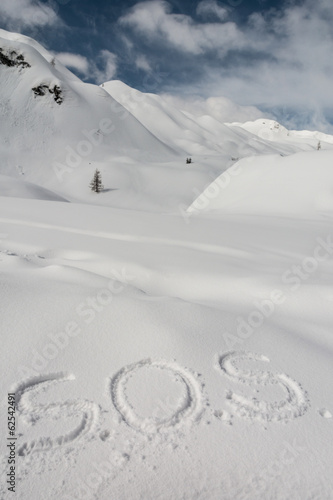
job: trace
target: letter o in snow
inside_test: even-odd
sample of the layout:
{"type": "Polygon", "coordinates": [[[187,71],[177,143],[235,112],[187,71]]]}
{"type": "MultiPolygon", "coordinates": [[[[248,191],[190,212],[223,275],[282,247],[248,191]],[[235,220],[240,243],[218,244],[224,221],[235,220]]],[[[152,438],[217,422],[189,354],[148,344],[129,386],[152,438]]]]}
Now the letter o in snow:
{"type": "Polygon", "coordinates": [[[204,209],[209,205],[209,201],[207,197],[206,198],[205,193],[203,193],[193,202],[193,206],[197,211],[204,209]]]}
{"type": "Polygon", "coordinates": [[[230,182],[230,179],[229,170],[227,171],[225,171],[221,176],[216,179],[215,183],[219,185],[221,189],[223,189],[227,187],[230,182]]]}
{"type": "Polygon", "coordinates": [[[112,302],[113,298],[112,293],[111,294],[110,290],[104,289],[100,291],[97,296],[97,299],[100,304],[104,306],[107,305],[112,302]]]}
{"type": "Polygon", "coordinates": [[[80,141],[77,146],[77,152],[79,155],[84,157],[89,155],[92,151],[93,148],[90,142],[86,141],[80,141]]]}
{"type": "Polygon", "coordinates": [[[43,348],[42,353],[46,359],[52,360],[56,358],[59,352],[59,349],[54,345],[56,344],[49,343],[43,348]]]}
{"type": "Polygon", "coordinates": [[[258,311],[252,311],[248,317],[248,323],[254,328],[256,328],[262,325],[264,321],[264,317],[263,314],[258,311]]]}
{"type": "Polygon", "coordinates": [[[303,269],[308,272],[311,273],[312,273],[317,269],[319,264],[317,260],[315,258],[311,257],[307,257],[303,260],[302,265],[303,269]]]}
{"type": "Polygon", "coordinates": [[[209,186],[208,187],[205,192],[206,196],[210,199],[212,199],[219,195],[220,189],[215,181],[214,183],[213,183],[209,186]]]}
{"type": "Polygon", "coordinates": [[[184,423],[184,421],[198,421],[203,411],[201,386],[193,375],[187,370],[174,362],[160,361],[155,361],[150,359],[146,359],[123,368],[110,379],[110,390],[112,402],[124,421],[132,428],[145,434],[150,435],[154,434],[160,430],[168,428],[176,428],[184,423]],[[126,392],[126,385],[141,368],[156,368],[171,372],[172,376],[177,379],[183,384],[184,390],[184,396],[179,403],[178,407],[173,410],[173,414],[164,418],[158,419],[154,416],[147,418],[143,418],[138,415],[128,399],[126,392]]]}

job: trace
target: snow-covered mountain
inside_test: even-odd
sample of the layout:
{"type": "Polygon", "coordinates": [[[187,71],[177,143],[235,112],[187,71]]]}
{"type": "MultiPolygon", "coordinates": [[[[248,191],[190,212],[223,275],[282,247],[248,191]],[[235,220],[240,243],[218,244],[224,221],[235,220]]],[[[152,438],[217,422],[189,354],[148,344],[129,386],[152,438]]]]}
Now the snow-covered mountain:
{"type": "Polygon", "coordinates": [[[172,149],[162,143],[108,94],[100,87],[83,83],[37,43],[28,37],[8,33],[0,29],[0,85],[0,112],[1,116],[0,131],[1,173],[14,176],[16,169],[38,184],[49,183],[58,171],[82,167],[92,161],[106,161],[112,157],[126,155],[143,159],[169,158],[173,156],[172,149]]]}
{"type": "Polygon", "coordinates": [[[307,146],[318,146],[318,142],[323,142],[329,144],[333,144],[333,136],[317,131],[312,131],[302,130],[304,131],[289,130],[274,120],[260,118],[254,121],[248,121],[244,123],[235,122],[229,125],[233,127],[240,127],[250,132],[263,139],[273,142],[291,144],[297,144],[301,147],[303,143],[305,151],[307,146]]]}
{"type": "MultiPolygon", "coordinates": [[[[322,149],[333,148],[333,137],[314,132],[290,132],[275,122],[263,119],[245,123],[223,123],[220,118],[223,101],[209,99],[209,105],[198,107],[194,102],[191,114],[188,101],[182,107],[180,99],[140,92],[119,81],[105,82],[101,87],[83,83],[37,42],[25,36],[0,30],[0,149],[1,157],[0,174],[20,178],[56,192],[66,198],[90,201],[86,189],[95,167],[101,170],[106,186],[113,190],[98,199],[98,203],[114,206],[126,206],[158,210],[176,209],[181,204],[190,204],[204,188],[238,159],[255,155],[279,154],[288,155],[298,152],[315,150],[320,139],[322,149]],[[190,168],[185,163],[185,157],[192,157],[193,163],[190,168]],[[214,102],[218,109],[214,112],[214,102]]],[[[245,115],[253,111],[244,108],[245,115]]]]}
{"type": "Polygon", "coordinates": [[[333,307],[333,138],[319,132],[289,131],[276,122],[216,98],[193,105],[179,97],[141,93],[115,80],[100,87],[83,83],[36,42],[23,36],[0,31],[0,364],[2,368],[0,416],[3,434],[0,444],[0,499],[13,499],[12,482],[17,500],[263,500],[333,500],[333,481],[329,466],[333,464],[332,433],[333,411],[333,307]],[[104,190],[98,194],[89,191],[89,183],[96,168],[101,170],[104,190]],[[13,452],[15,456],[14,471],[8,465],[13,452]]]}
{"type": "MultiPolygon", "coordinates": [[[[139,92],[120,81],[110,81],[101,85],[107,92],[138,119],[150,131],[165,143],[170,145],[179,152],[195,155],[213,154],[226,155],[237,157],[259,154],[277,153],[290,154],[300,151],[310,151],[316,148],[319,140],[329,144],[333,144],[333,137],[322,133],[306,131],[301,132],[288,130],[273,120],[267,119],[259,119],[253,122],[239,123],[225,123],[218,119],[211,106],[204,109],[200,113],[194,100],[192,114],[188,109],[190,104],[184,100],[183,104],[186,109],[182,109],[182,99],[173,99],[167,96],[139,92]]],[[[218,98],[215,105],[219,105],[218,98]]]]}

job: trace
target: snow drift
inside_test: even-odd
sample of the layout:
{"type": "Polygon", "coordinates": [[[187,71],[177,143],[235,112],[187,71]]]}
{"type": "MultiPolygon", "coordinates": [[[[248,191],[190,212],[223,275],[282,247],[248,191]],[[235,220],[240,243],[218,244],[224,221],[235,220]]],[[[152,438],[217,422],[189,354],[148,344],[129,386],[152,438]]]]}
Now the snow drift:
{"type": "Polygon", "coordinates": [[[317,151],[307,153],[299,153],[285,157],[274,155],[251,157],[241,160],[215,180],[203,191],[188,209],[188,213],[197,213],[209,211],[219,211],[223,213],[281,215],[288,217],[308,218],[313,216],[317,213],[333,212],[333,151],[317,151]]]}

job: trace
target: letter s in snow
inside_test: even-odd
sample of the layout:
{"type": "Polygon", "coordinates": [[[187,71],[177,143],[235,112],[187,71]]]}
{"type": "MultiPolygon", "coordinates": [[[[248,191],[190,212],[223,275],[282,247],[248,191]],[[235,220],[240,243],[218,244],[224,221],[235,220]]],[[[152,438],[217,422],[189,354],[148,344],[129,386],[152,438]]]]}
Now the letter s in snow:
{"type": "Polygon", "coordinates": [[[249,385],[255,384],[264,386],[276,384],[280,385],[285,391],[285,398],[279,401],[270,402],[255,398],[249,399],[248,397],[235,393],[231,390],[227,392],[227,399],[229,403],[234,409],[237,415],[241,417],[257,420],[264,421],[288,422],[296,418],[305,414],[309,406],[307,395],[299,383],[295,381],[287,375],[283,373],[275,374],[269,371],[242,369],[237,366],[238,362],[254,361],[269,362],[268,358],[260,354],[244,351],[230,351],[219,356],[216,368],[228,377],[234,381],[249,385]]]}
{"type": "Polygon", "coordinates": [[[45,419],[53,421],[62,420],[68,421],[68,417],[79,417],[79,422],[77,422],[73,429],[61,435],[55,436],[44,436],[22,444],[18,450],[18,456],[24,456],[33,452],[37,452],[46,451],[70,443],[86,434],[90,433],[99,420],[99,408],[97,404],[86,400],[69,400],[62,402],[51,402],[48,404],[39,404],[35,399],[40,393],[44,393],[45,388],[55,384],[73,380],[76,378],[72,375],[66,375],[63,373],[51,374],[36,376],[18,384],[15,388],[17,409],[23,421],[28,425],[32,426],[45,419]]]}

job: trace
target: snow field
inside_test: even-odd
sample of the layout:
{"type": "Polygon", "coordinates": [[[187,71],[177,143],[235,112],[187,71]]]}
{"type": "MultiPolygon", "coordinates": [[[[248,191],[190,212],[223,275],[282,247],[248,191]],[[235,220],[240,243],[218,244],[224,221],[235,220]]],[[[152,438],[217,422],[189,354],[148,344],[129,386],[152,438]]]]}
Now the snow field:
{"type": "MultiPolygon", "coordinates": [[[[101,87],[84,84],[32,39],[0,30],[0,46],[8,56],[22,55],[29,66],[0,66],[0,156],[0,273],[2,393],[1,422],[7,421],[6,393],[15,392],[17,428],[17,486],[15,496],[18,500],[263,500],[332,500],[332,366],[333,204],[332,137],[319,132],[289,131],[275,121],[259,118],[258,111],[216,98],[191,103],[179,98],[140,93],[120,82],[107,82],[101,87]],[[97,196],[87,188],[95,169],[100,168],[105,189],[97,196]],[[54,88],[61,88],[62,104],[56,103],[54,88]],[[42,84],[44,92],[32,92],[42,84]]],[[[8,473],[8,452],[5,438],[0,445],[1,479],[8,473]]],[[[0,499],[13,498],[4,481],[0,482],[0,499]]]]}
{"type": "Polygon", "coordinates": [[[18,498],[26,498],[26,492],[38,499],[44,477],[48,477],[47,498],[118,498],[168,498],[190,497],[207,498],[258,498],[272,493],[275,498],[296,498],[315,486],[324,499],[330,478],[319,474],[322,461],[330,461],[329,449],[318,444],[329,435],[330,390],[331,303],[323,277],[331,280],[332,272],[328,222],[318,214],[316,225],[312,221],[248,216],[193,217],[187,225],[180,214],[169,216],[49,201],[2,198],[1,230],[9,236],[1,241],[8,311],[20,311],[13,326],[10,313],[5,316],[4,331],[8,350],[13,343],[27,347],[17,350],[16,359],[3,384],[7,387],[17,387],[21,427],[20,448],[22,485],[18,498]],[[308,259],[319,245],[317,238],[326,244],[319,253],[322,258],[315,269],[308,259]],[[321,322],[313,329],[319,306],[312,295],[313,286],[320,301],[321,322]],[[281,484],[280,476],[288,469],[289,479],[281,484]],[[296,481],[299,474],[308,476],[303,485],[296,481]],[[262,313],[251,319],[243,326],[253,310],[262,313]],[[203,476],[196,472],[206,463],[203,476]],[[306,276],[301,279],[297,265],[306,276]],[[13,327],[18,330],[13,341],[13,327]],[[280,296],[271,293],[280,289],[280,296]]]}

